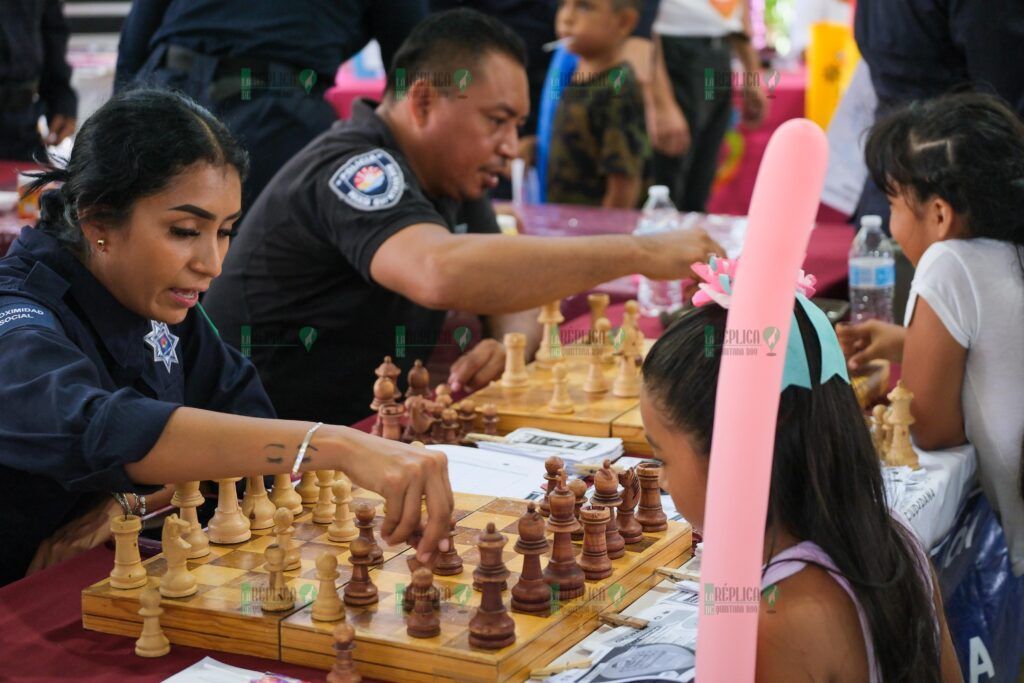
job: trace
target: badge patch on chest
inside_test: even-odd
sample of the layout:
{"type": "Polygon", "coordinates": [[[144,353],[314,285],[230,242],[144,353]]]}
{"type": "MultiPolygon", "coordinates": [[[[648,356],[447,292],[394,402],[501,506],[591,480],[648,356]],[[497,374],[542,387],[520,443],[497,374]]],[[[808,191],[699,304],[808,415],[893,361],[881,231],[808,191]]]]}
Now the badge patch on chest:
{"type": "Polygon", "coordinates": [[[153,350],[153,362],[163,362],[166,368],[170,373],[172,364],[178,363],[176,349],[179,338],[170,332],[167,323],[151,321],[152,329],[143,339],[153,350]]]}
{"type": "Polygon", "coordinates": [[[354,208],[364,211],[376,211],[390,208],[397,205],[405,189],[404,173],[394,158],[385,150],[377,149],[348,159],[331,177],[330,186],[333,192],[341,199],[354,208]]]}

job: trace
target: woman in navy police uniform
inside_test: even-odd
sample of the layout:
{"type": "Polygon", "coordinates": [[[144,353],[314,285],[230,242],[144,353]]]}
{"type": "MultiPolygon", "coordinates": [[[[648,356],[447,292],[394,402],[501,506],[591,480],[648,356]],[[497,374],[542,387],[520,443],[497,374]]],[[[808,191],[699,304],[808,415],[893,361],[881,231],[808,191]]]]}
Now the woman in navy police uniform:
{"type": "Polygon", "coordinates": [[[39,225],[24,228],[0,269],[0,586],[104,538],[107,504],[115,491],[144,495],[176,482],[281,473],[290,470],[303,442],[309,442],[301,470],[344,470],[356,484],[379,492],[388,502],[383,532],[390,542],[417,537],[422,493],[426,494],[429,519],[418,548],[425,562],[446,535],[453,504],[444,456],[342,427],[277,419],[252,364],[223,343],[197,307],[199,295],[219,273],[240,209],[240,190],[247,166],[246,154],[223,125],[206,110],[177,94],[141,89],[110,100],[83,125],[66,168],[40,173],[38,183],[63,182],[61,189],[44,194],[39,225]]]}

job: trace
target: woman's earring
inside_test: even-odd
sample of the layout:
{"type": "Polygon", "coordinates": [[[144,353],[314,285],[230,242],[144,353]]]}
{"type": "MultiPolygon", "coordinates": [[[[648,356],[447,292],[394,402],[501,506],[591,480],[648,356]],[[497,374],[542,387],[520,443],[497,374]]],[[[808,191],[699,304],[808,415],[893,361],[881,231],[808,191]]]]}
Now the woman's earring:
{"type": "Polygon", "coordinates": [[[105,240],[103,239],[98,239],[97,241],[97,245],[102,249],[105,245],[105,240]]]}

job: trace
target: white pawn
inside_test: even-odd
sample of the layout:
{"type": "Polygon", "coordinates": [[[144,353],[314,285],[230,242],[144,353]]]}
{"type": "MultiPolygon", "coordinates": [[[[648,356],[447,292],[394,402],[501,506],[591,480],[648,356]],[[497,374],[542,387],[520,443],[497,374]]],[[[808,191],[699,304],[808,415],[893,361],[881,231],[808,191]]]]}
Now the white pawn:
{"type": "Polygon", "coordinates": [[[190,545],[182,538],[189,530],[191,524],[178,518],[176,514],[172,514],[165,518],[162,534],[162,548],[167,567],[165,572],[160,581],[159,591],[162,596],[170,598],[178,598],[185,597],[195,594],[198,589],[196,578],[188,569],[187,560],[190,549],[190,545]]]}
{"type": "Polygon", "coordinates": [[[604,372],[602,361],[605,350],[607,336],[610,329],[610,322],[605,318],[601,317],[595,322],[594,337],[589,348],[589,361],[588,374],[583,386],[584,392],[597,394],[607,392],[609,387],[604,372]]]}
{"type": "Polygon", "coordinates": [[[574,412],[574,408],[570,396],[568,386],[567,369],[564,363],[558,363],[552,369],[552,382],[554,386],[552,397],[547,407],[549,412],[560,414],[569,414],[574,412]]]}
{"type": "Polygon", "coordinates": [[[294,597],[288,587],[283,573],[284,569],[284,551],[275,544],[271,544],[264,552],[266,567],[269,575],[267,593],[260,606],[263,611],[276,612],[289,610],[294,607],[294,597]]]}
{"type": "Polygon", "coordinates": [[[276,508],[285,507],[289,509],[294,515],[298,515],[302,513],[302,499],[300,494],[296,490],[293,485],[290,473],[283,473],[275,475],[273,487],[270,493],[270,499],[276,508]]]}
{"type": "Polygon", "coordinates": [[[299,548],[292,539],[296,529],[293,525],[294,517],[289,508],[279,507],[274,516],[275,543],[284,551],[284,571],[291,571],[301,567],[301,557],[299,548]]]}
{"type": "Polygon", "coordinates": [[[332,486],[333,500],[335,507],[335,515],[333,523],[328,527],[327,535],[329,540],[335,542],[350,542],[359,536],[359,532],[354,523],[354,515],[351,509],[352,498],[351,491],[351,483],[345,475],[339,472],[339,476],[332,486]]]}
{"type": "Polygon", "coordinates": [[[311,618],[317,621],[330,622],[345,620],[345,612],[343,603],[339,596],[335,582],[340,574],[337,569],[338,561],[336,556],[328,552],[323,552],[317,559],[316,563],[319,586],[316,598],[312,607],[311,618]]]}
{"type": "Polygon", "coordinates": [[[139,614],[144,619],[141,633],[135,644],[135,652],[138,656],[147,657],[159,657],[168,654],[170,650],[170,644],[163,632],[158,620],[164,611],[160,606],[160,595],[156,588],[150,587],[143,591],[139,598],[140,605],[139,614]]]}
{"type": "Polygon", "coordinates": [[[250,528],[255,530],[273,527],[273,516],[276,510],[267,493],[264,481],[262,476],[252,476],[246,478],[246,491],[242,503],[242,512],[250,519],[250,528]]]}
{"type": "Polygon", "coordinates": [[[179,508],[180,518],[191,526],[183,539],[191,545],[188,554],[188,559],[195,559],[203,557],[210,553],[209,540],[198,521],[196,508],[204,502],[203,496],[199,491],[200,481],[179,483],[175,485],[175,492],[170,503],[179,508]]]}
{"type": "Polygon", "coordinates": [[[319,524],[329,524],[333,521],[335,513],[335,507],[332,501],[332,488],[334,472],[331,470],[322,470],[316,471],[317,485],[319,489],[318,499],[313,509],[312,518],[313,522],[319,524]]]}
{"type": "Polygon", "coordinates": [[[314,471],[309,471],[303,472],[299,484],[296,488],[297,493],[299,493],[302,505],[311,505],[317,502],[319,490],[316,483],[316,475],[314,471]]]}

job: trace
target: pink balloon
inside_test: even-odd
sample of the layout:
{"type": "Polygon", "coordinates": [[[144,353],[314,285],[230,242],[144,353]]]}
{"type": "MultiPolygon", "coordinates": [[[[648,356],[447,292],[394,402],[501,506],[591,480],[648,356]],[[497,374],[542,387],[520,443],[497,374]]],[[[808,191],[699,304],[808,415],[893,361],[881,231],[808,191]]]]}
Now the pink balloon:
{"type": "Polygon", "coordinates": [[[726,329],[737,331],[741,340],[746,331],[756,331],[761,342],[756,355],[724,355],[721,361],[705,512],[701,604],[697,658],[697,680],[706,683],[754,681],[755,670],[760,579],[775,430],[783,370],[798,275],[807,247],[825,178],[828,151],[825,135],[817,125],[806,119],[795,119],[782,124],[771,137],[761,164],[752,197],[740,272],[735,282],[726,329]],[[779,337],[770,350],[764,340],[766,327],[777,328],[779,337]],[[726,603],[739,604],[736,611],[725,610],[726,603]]]}

